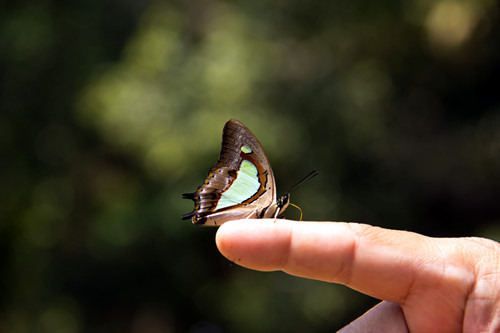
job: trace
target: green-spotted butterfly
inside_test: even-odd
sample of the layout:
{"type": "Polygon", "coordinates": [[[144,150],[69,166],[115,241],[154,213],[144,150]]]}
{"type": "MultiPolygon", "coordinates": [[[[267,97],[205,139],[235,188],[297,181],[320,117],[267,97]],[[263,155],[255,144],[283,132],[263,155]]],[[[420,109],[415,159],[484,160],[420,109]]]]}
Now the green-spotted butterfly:
{"type": "MultiPolygon", "coordinates": [[[[284,212],[290,202],[290,191],[281,197],[277,198],[275,181],[271,166],[265,153],[259,142],[249,129],[237,120],[231,119],[224,125],[222,145],[218,161],[210,170],[203,184],[193,193],[183,194],[183,198],[193,200],[195,204],[194,211],[181,217],[185,219],[191,218],[194,224],[213,226],[218,226],[230,220],[253,218],[275,218],[284,212]]],[[[304,178],[300,183],[315,176],[318,172],[314,171],[304,178]]]]}

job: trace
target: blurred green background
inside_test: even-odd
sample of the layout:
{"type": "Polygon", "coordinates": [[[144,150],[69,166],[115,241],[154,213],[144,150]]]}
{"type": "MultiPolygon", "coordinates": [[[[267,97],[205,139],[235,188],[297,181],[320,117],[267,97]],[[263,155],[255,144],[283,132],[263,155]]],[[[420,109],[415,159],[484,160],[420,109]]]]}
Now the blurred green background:
{"type": "MultiPolygon", "coordinates": [[[[332,332],[358,316],[377,301],[341,286],[288,276],[280,272],[268,273],[254,272],[231,264],[218,253],[214,241],[216,229],[197,227],[179,217],[193,209],[193,202],[181,199],[181,193],[195,191],[217,159],[224,122],[232,117],[243,121],[261,141],[272,163],[281,194],[314,167],[321,175],[292,193],[292,201],[302,207],[306,220],[355,221],[391,228],[410,230],[432,236],[482,236],[500,240],[500,110],[498,78],[500,74],[500,10],[496,0],[314,1],[245,1],[34,0],[0,3],[0,332],[332,332]]],[[[291,208],[286,217],[298,219],[298,212],[291,208]]]]}

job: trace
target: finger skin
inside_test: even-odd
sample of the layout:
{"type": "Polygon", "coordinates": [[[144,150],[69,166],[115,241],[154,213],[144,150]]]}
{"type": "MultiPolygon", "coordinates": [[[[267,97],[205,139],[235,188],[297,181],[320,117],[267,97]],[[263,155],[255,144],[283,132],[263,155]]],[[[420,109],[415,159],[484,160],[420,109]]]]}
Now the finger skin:
{"type": "Polygon", "coordinates": [[[398,302],[405,298],[413,279],[414,271],[408,268],[425,254],[418,255],[418,246],[425,242],[425,236],[404,232],[394,235],[381,228],[374,228],[366,225],[349,223],[332,223],[314,222],[300,223],[282,220],[251,220],[244,220],[225,224],[220,227],[216,239],[219,250],[229,259],[245,267],[266,271],[281,270],[294,275],[331,282],[341,283],[375,297],[398,302]]]}
{"type": "MultiPolygon", "coordinates": [[[[464,321],[464,309],[477,278],[475,267],[477,260],[474,251],[465,251],[463,243],[470,245],[471,240],[435,239],[409,232],[390,230],[354,223],[312,222],[299,222],[283,220],[242,220],[227,222],[219,228],[216,239],[217,245],[222,254],[232,261],[249,268],[265,271],[281,270],[294,275],[331,282],[340,283],[374,297],[400,304],[403,310],[407,324],[416,332],[452,332],[461,331],[464,321]]],[[[487,304],[488,313],[482,315],[488,318],[495,315],[497,308],[487,304]]]]}

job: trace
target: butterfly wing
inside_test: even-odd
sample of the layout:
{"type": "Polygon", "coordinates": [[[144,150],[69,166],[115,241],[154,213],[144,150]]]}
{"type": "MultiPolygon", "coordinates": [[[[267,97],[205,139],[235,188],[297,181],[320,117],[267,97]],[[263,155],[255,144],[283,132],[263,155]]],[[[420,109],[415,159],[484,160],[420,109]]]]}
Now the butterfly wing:
{"type": "Polygon", "coordinates": [[[191,217],[194,224],[219,225],[229,220],[249,218],[255,218],[272,217],[279,210],[283,210],[287,207],[277,206],[275,181],[271,166],[265,153],[255,136],[239,121],[232,119],[224,125],[222,145],[218,161],[210,170],[203,184],[194,193],[184,194],[182,198],[191,199],[195,202],[195,208],[193,212],[183,216],[183,220],[191,217]]]}

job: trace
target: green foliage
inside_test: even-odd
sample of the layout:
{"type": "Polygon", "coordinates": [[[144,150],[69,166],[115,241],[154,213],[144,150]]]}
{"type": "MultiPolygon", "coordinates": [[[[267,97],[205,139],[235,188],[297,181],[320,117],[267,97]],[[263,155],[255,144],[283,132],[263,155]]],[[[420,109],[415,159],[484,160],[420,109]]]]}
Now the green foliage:
{"type": "MultiPolygon", "coordinates": [[[[375,301],[342,287],[274,273],[251,272],[230,263],[217,252],[214,242],[215,229],[198,228],[179,218],[192,209],[192,202],[181,200],[180,193],[194,191],[217,158],[223,124],[232,117],[241,120],[256,134],[271,160],[281,194],[314,167],[321,175],[292,193],[292,202],[301,205],[306,220],[355,221],[438,236],[485,236],[499,240],[500,148],[500,108],[496,81],[500,71],[498,4],[490,0],[396,1],[220,1],[82,1],[62,2],[33,0],[4,5],[0,14],[0,149],[2,153],[0,180],[0,314],[2,330],[16,332],[144,332],[151,331],[276,332],[331,331],[353,319],[375,301]]],[[[291,207],[287,217],[299,218],[291,207]]]]}

